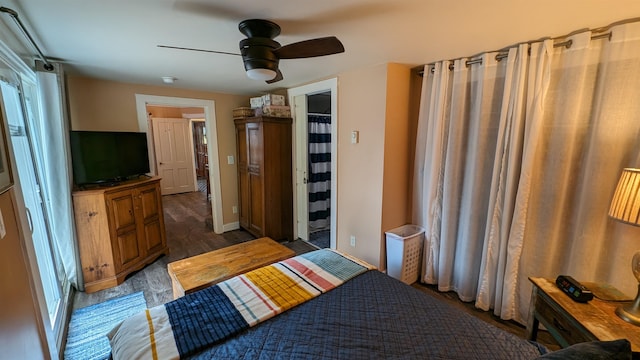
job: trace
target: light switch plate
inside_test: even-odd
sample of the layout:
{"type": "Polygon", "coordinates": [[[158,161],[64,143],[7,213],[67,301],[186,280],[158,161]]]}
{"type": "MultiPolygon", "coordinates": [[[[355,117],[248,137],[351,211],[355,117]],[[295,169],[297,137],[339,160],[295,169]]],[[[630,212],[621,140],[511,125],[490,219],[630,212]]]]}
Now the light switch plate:
{"type": "Polygon", "coordinates": [[[227,158],[229,166],[230,165],[234,164],[234,156],[230,155],[227,158]]]}

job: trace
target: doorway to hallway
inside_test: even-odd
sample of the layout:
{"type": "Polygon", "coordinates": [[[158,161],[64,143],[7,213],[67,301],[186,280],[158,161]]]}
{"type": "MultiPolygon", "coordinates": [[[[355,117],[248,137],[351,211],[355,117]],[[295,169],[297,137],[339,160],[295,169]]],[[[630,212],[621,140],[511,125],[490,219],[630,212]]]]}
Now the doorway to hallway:
{"type": "Polygon", "coordinates": [[[295,134],[295,150],[294,161],[295,167],[294,218],[296,237],[307,241],[316,240],[322,241],[322,247],[336,248],[335,236],[337,224],[336,218],[337,170],[336,162],[337,156],[337,79],[334,78],[288,90],[289,102],[293,108],[292,114],[294,118],[295,134]]]}
{"type": "MultiPolygon", "coordinates": [[[[213,100],[192,99],[136,94],[136,105],[138,117],[138,123],[140,131],[147,132],[149,141],[151,137],[149,114],[147,110],[147,106],[189,108],[198,108],[202,109],[199,119],[204,119],[207,138],[207,153],[209,176],[210,193],[209,198],[211,209],[212,226],[216,234],[220,234],[224,232],[224,228],[222,214],[222,195],[220,181],[220,165],[218,159],[218,153],[217,132],[215,112],[215,104],[213,100]]],[[[151,173],[157,173],[155,154],[150,153],[151,173]]],[[[194,189],[197,190],[197,181],[194,189]]],[[[195,178],[195,169],[193,175],[195,178]]]]}

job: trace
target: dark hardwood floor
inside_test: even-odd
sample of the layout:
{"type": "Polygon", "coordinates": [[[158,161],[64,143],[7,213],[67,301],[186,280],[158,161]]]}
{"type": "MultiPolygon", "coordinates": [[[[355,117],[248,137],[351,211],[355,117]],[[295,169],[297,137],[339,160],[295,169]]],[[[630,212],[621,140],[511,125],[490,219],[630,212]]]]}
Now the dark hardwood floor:
{"type": "MultiPolygon", "coordinates": [[[[216,235],[208,225],[210,214],[209,203],[204,192],[193,192],[182,194],[163,196],[163,203],[168,246],[170,250],[170,255],[161,257],[143,269],[133,274],[120,285],[115,287],[90,294],[82,292],[75,292],[73,309],[81,308],[134,292],[143,291],[148,308],[173,300],[171,282],[167,272],[167,263],[253,239],[255,238],[246,231],[238,230],[216,235]]],[[[525,328],[516,322],[501,320],[490,312],[486,312],[476,309],[472,303],[462,303],[454,292],[444,293],[437,291],[436,287],[415,283],[413,287],[429,295],[433,296],[498,327],[524,338],[525,334],[525,328]]],[[[294,250],[298,254],[317,249],[313,244],[298,240],[284,244],[294,250]]],[[[540,330],[538,334],[538,341],[550,349],[560,348],[547,331],[540,330]]]]}
{"type": "MultiPolygon", "coordinates": [[[[217,234],[209,227],[210,209],[205,192],[193,192],[189,193],[163,196],[163,204],[167,242],[170,252],[169,256],[163,256],[141,270],[132,274],[121,284],[115,287],[90,294],[83,292],[76,292],[74,296],[73,310],[103,302],[109,299],[140,291],[144,292],[148,308],[173,300],[171,282],[167,272],[167,264],[171,262],[246,241],[254,239],[254,236],[243,230],[228,231],[223,234],[217,234]]],[[[299,254],[317,249],[312,245],[300,240],[282,244],[299,254]]]]}

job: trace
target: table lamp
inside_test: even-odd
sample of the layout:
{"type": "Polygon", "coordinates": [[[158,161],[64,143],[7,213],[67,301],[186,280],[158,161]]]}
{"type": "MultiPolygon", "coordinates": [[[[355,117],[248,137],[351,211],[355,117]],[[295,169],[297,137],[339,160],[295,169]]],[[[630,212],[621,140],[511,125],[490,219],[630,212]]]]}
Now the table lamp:
{"type": "MultiPolygon", "coordinates": [[[[640,169],[625,168],[621,175],[612,200],[608,214],[612,218],[631,225],[640,226],[640,169]]],[[[634,275],[638,281],[638,293],[633,303],[621,306],[616,309],[616,314],[624,320],[637,326],[640,326],[640,250],[634,254],[632,261],[632,270],[634,275]]]]}

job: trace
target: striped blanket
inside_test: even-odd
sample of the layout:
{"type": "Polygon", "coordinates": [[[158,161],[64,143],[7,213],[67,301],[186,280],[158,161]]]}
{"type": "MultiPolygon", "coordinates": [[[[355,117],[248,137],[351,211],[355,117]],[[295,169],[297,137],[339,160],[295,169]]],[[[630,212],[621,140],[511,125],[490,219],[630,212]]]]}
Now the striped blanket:
{"type": "Polygon", "coordinates": [[[301,255],[242,274],[211,287],[145,311],[127,319],[115,327],[108,335],[111,344],[113,359],[178,359],[195,353],[332,289],[374,267],[366,263],[330,249],[323,249],[301,255]]]}

